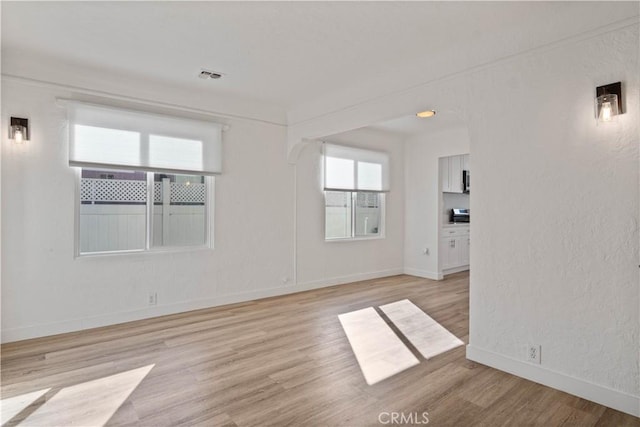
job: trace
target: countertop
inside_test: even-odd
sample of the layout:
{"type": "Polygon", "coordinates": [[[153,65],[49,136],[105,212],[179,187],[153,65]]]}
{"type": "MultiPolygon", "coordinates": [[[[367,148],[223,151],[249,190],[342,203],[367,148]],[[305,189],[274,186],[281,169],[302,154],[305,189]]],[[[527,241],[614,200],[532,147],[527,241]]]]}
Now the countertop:
{"type": "Polygon", "coordinates": [[[443,226],[444,228],[463,227],[469,227],[470,225],[470,223],[458,222],[460,223],[444,223],[443,226]]]}

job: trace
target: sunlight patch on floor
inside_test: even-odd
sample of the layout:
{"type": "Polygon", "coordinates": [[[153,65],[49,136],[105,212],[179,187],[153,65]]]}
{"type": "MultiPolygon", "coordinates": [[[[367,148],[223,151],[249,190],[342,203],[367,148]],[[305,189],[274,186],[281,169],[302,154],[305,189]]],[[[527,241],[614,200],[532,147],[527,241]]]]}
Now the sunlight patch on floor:
{"type": "Polygon", "coordinates": [[[0,400],[0,416],[1,424],[3,425],[45,394],[51,389],[49,388],[40,390],[4,399],[0,400]]]}
{"type": "Polygon", "coordinates": [[[380,306],[380,308],[399,330],[420,353],[426,359],[431,358],[464,344],[464,342],[458,338],[437,322],[409,300],[405,299],[400,301],[380,306]]]}
{"type": "Polygon", "coordinates": [[[21,426],[68,426],[72,425],[89,426],[104,426],[128,397],[142,381],[155,365],[152,364],[136,369],[63,388],[19,424],[21,426]]]}
{"type": "MultiPolygon", "coordinates": [[[[411,351],[394,332],[372,306],[364,309],[342,314],[338,316],[362,372],[368,385],[372,385],[401,372],[420,363],[411,351]]],[[[379,307],[385,315],[420,354],[426,359],[433,357],[460,346],[465,343],[451,333],[409,300],[405,299],[379,307]]]]}
{"type": "Polygon", "coordinates": [[[343,314],[338,316],[347,337],[367,383],[371,385],[390,377],[406,369],[419,364],[418,360],[372,307],[343,314]]]}

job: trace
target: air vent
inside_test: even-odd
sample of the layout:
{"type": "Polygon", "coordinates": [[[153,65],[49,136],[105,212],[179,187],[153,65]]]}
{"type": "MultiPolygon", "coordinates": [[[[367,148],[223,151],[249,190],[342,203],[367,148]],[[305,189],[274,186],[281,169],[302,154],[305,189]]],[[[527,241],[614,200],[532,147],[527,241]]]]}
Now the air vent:
{"type": "Polygon", "coordinates": [[[224,74],[212,71],[205,70],[201,70],[199,74],[199,78],[204,79],[220,79],[223,75],[224,74]]]}

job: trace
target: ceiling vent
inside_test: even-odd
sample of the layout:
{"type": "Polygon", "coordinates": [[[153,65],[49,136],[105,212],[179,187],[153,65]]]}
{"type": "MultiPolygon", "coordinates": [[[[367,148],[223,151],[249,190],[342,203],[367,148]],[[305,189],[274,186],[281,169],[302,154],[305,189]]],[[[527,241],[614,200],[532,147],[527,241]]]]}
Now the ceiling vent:
{"type": "Polygon", "coordinates": [[[205,69],[201,70],[198,76],[202,79],[220,79],[223,75],[224,74],[212,71],[204,70],[205,69]]]}

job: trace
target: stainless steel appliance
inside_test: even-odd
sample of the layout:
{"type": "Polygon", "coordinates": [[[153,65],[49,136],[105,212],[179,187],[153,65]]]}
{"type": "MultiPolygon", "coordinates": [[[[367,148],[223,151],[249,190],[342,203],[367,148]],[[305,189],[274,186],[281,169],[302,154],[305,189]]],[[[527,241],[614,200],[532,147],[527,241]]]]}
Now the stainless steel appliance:
{"type": "Polygon", "coordinates": [[[470,221],[470,210],[468,209],[456,208],[452,208],[450,214],[450,222],[453,223],[469,223],[470,221]]]}
{"type": "Polygon", "coordinates": [[[470,191],[470,171],[468,170],[463,170],[463,192],[465,193],[469,193],[470,191]]]}

